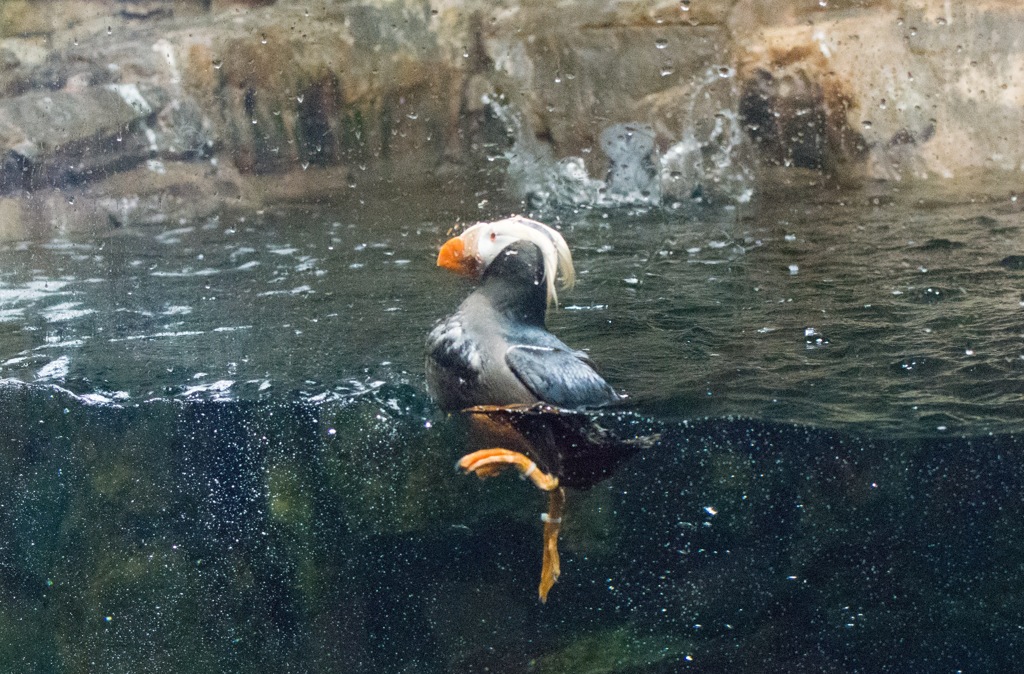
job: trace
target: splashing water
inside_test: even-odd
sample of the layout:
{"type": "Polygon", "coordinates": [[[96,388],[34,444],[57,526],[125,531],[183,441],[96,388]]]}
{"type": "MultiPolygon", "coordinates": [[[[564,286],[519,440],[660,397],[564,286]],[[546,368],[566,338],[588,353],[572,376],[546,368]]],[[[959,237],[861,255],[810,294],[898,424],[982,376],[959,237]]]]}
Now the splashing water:
{"type": "Polygon", "coordinates": [[[748,203],[753,195],[753,172],[745,154],[745,139],[736,106],[736,93],[730,68],[712,66],[686,95],[679,138],[663,152],[659,152],[655,130],[647,124],[617,124],[607,127],[600,135],[600,145],[611,166],[605,179],[593,178],[584,157],[572,156],[556,159],[550,146],[536,138],[521,115],[511,106],[495,98],[485,97],[484,101],[513,137],[512,147],[502,157],[507,163],[507,176],[516,193],[527,200],[530,206],[541,211],[568,207],[608,209],[624,207],[657,207],[670,199],[674,202],[691,199],[748,203]]]}
{"type": "Polygon", "coordinates": [[[662,179],[666,197],[677,199],[709,197],[742,204],[749,202],[753,195],[754,178],[750,163],[745,154],[745,137],[736,107],[737,98],[733,78],[723,78],[721,68],[711,67],[689,93],[680,140],[667,149],[662,158],[662,179]],[[725,102],[727,107],[715,107],[725,102]]]}

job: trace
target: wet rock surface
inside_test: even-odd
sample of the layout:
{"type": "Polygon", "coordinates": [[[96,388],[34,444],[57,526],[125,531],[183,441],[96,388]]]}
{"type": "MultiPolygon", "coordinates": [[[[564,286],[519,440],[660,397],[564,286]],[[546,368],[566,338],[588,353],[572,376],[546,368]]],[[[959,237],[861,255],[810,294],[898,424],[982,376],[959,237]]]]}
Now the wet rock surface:
{"type": "MultiPolygon", "coordinates": [[[[251,204],[280,197],[315,199],[380,180],[414,181],[438,173],[463,172],[502,184],[537,206],[655,204],[695,198],[741,202],[781,181],[958,178],[979,170],[1019,171],[1024,158],[1015,139],[1021,127],[1021,14],[1016,6],[995,0],[956,7],[934,0],[857,3],[786,3],[771,10],[756,2],[575,3],[564,7],[466,2],[359,1],[313,5],[295,2],[114,1],[52,2],[5,0],[0,45],[0,190],[6,199],[53,192],[119,222],[151,222],[151,215],[114,213],[105,204],[108,179],[130,170],[142,193],[167,185],[160,162],[194,163],[194,173],[234,184],[230,198],[203,197],[181,212],[167,208],[170,221],[227,207],[241,194],[251,204]],[[611,157],[602,139],[619,125],[648,129],[655,148],[624,159],[611,157]],[[651,189],[624,189],[613,168],[646,163],[651,189]],[[285,176],[289,187],[278,195],[254,177],[285,176]],[[337,185],[324,191],[324,170],[337,185]]],[[[40,218],[6,225],[4,231],[31,235],[96,220],[90,215],[40,218]]]]}

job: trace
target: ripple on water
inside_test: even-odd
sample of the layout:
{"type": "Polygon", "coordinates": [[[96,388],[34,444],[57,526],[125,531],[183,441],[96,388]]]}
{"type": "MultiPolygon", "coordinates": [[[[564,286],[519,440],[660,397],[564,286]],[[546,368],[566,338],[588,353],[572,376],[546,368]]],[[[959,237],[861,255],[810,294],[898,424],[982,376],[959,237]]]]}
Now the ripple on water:
{"type": "Polygon", "coordinates": [[[80,308],[83,302],[66,302],[44,308],[41,312],[46,321],[52,323],[70,321],[95,313],[95,309],[88,309],[80,308]]]}
{"type": "MultiPolygon", "coordinates": [[[[825,424],[871,419],[879,426],[903,428],[907,419],[947,413],[951,424],[985,417],[968,397],[980,395],[993,406],[989,419],[1005,421],[1023,365],[1018,271],[995,264],[1012,251],[1016,230],[992,226],[1012,222],[981,204],[922,211],[908,190],[907,197],[876,206],[839,207],[802,198],[749,206],[749,212],[680,209],[648,217],[627,212],[563,214],[558,219],[575,255],[579,282],[548,319],[569,345],[587,350],[617,389],[628,391],[636,408],[677,416],[735,414],[825,424]]],[[[223,227],[176,227],[157,234],[139,232],[97,241],[28,242],[0,248],[0,375],[32,381],[41,373],[66,380],[55,360],[65,358],[67,386],[80,396],[112,389],[137,397],[266,399],[294,395],[311,399],[358,395],[382,381],[422,387],[422,341],[433,322],[455,308],[473,285],[436,269],[433,261],[449,223],[409,222],[406,211],[356,224],[306,210],[223,227]],[[223,390],[213,383],[236,382],[223,390]]]]}
{"type": "Polygon", "coordinates": [[[36,372],[36,379],[40,381],[55,380],[62,380],[67,377],[70,367],[70,358],[65,355],[50,361],[36,372]]]}

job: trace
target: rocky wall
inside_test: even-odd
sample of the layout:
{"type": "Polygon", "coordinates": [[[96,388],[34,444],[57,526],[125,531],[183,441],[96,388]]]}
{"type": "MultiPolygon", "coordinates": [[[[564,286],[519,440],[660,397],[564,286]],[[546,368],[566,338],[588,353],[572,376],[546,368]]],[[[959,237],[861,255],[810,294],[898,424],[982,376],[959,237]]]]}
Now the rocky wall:
{"type": "Polygon", "coordinates": [[[609,195],[649,203],[697,197],[741,201],[795,176],[856,186],[866,180],[955,179],[985,171],[1019,172],[1024,166],[1020,137],[1024,122],[1024,8],[1006,0],[967,4],[938,0],[855,1],[678,0],[658,2],[588,0],[577,3],[385,0],[331,2],[192,0],[0,0],[0,232],[7,238],[189,219],[235,204],[248,207],[277,199],[331,198],[375,184],[436,179],[438,175],[507,181],[519,196],[541,195],[539,202],[603,203],[609,195]]]}

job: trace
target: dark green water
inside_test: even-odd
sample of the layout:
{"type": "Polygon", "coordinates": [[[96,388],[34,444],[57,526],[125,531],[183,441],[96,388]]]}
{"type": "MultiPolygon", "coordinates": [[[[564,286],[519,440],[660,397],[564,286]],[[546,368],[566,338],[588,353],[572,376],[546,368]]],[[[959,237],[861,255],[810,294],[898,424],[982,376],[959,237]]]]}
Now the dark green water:
{"type": "Polygon", "coordinates": [[[433,268],[433,255],[455,220],[507,214],[478,209],[474,199],[408,208],[408,201],[276,210],[87,239],[0,245],[0,487],[0,670],[33,672],[501,672],[1012,671],[1024,644],[1024,461],[1022,273],[1008,256],[1024,253],[1019,204],[1009,198],[964,204],[919,190],[786,195],[737,209],[685,208],[656,213],[592,212],[554,216],[574,250],[579,281],[549,322],[573,346],[586,347],[611,382],[631,396],[631,407],[602,420],[624,435],[661,433],[661,442],[628,461],[613,478],[571,499],[563,541],[563,575],[546,606],[536,601],[542,495],[509,477],[481,483],[451,470],[466,441],[460,425],[437,414],[423,388],[422,345],[426,331],[470,290],[466,282],[433,268]]]}

